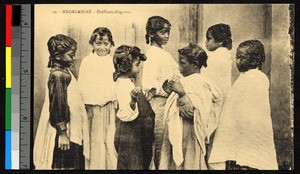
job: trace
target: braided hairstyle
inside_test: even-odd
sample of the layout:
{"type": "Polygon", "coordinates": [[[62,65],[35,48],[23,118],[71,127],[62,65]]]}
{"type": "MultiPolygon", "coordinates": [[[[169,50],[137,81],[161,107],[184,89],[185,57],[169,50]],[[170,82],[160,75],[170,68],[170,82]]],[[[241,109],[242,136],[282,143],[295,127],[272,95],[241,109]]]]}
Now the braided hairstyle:
{"type": "Polygon", "coordinates": [[[206,37],[208,38],[208,33],[210,32],[212,36],[216,42],[222,43],[222,47],[226,47],[229,50],[233,49],[232,48],[232,42],[230,26],[226,24],[221,23],[219,24],[214,25],[210,27],[209,27],[206,33],[206,37]]]}
{"type": "Polygon", "coordinates": [[[258,40],[248,40],[239,44],[238,49],[241,48],[245,48],[246,52],[249,56],[249,62],[248,66],[241,70],[241,72],[244,72],[249,70],[250,69],[254,69],[258,68],[260,70],[262,69],[262,65],[265,61],[265,52],[263,44],[258,40]]]}
{"type": "Polygon", "coordinates": [[[171,29],[171,23],[166,19],[160,16],[153,16],[149,18],[146,25],[146,33],[145,35],[146,43],[149,44],[151,40],[150,41],[150,36],[151,34],[155,34],[158,31],[163,29],[164,28],[164,24],[168,24],[171,29]]]}
{"type": "Polygon", "coordinates": [[[187,61],[196,65],[197,65],[201,70],[202,66],[207,67],[207,60],[208,58],[206,52],[199,46],[193,43],[190,43],[188,46],[184,47],[183,48],[178,50],[179,54],[184,55],[187,59],[187,61]]]}
{"type": "Polygon", "coordinates": [[[65,53],[69,51],[72,47],[77,47],[77,42],[73,39],[70,37],[66,36],[62,34],[58,34],[54,36],[53,36],[48,40],[47,44],[50,55],[47,68],[48,67],[49,68],[53,67],[53,63],[59,61],[61,56],[65,53]]]}
{"type": "Polygon", "coordinates": [[[120,45],[115,51],[113,58],[113,60],[115,71],[113,74],[113,80],[116,81],[121,75],[125,74],[130,71],[131,71],[133,62],[139,58],[139,60],[144,61],[147,59],[145,55],[141,53],[141,51],[138,47],[125,45],[120,45]]]}

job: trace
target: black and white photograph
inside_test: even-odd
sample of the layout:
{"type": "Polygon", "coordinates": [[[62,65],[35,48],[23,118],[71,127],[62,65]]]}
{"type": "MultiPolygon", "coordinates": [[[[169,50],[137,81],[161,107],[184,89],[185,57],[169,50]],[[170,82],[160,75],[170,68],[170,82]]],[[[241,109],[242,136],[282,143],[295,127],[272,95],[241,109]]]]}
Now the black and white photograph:
{"type": "Polygon", "coordinates": [[[294,164],[294,89],[294,30],[295,10],[293,4],[278,4],[259,4],[34,4],[33,63],[33,84],[32,153],[34,170],[294,170],[294,164]]]}

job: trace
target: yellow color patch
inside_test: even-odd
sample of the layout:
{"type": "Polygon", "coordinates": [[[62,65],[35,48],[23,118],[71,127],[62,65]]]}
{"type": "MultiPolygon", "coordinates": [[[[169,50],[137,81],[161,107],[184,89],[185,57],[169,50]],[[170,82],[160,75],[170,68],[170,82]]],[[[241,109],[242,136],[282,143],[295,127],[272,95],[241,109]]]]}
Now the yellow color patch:
{"type": "Polygon", "coordinates": [[[11,60],[12,58],[11,57],[12,53],[11,55],[11,47],[6,47],[6,54],[5,52],[6,58],[6,88],[11,88],[11,78],[12,74],[11,74],[12,72],[11,67],[12,69],[11,60]]]}

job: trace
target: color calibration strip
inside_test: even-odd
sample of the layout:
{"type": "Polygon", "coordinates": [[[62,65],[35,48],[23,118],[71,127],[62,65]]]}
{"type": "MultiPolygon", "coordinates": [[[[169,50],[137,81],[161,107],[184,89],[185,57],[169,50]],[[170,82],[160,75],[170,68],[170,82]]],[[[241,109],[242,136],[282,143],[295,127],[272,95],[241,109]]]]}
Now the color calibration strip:
{"type": "Polygon", "coordinates": [[[21,17],[21,5],[6,5],[6,50],[5,55],[6,59],[6,77],[5,110],[5,130],[6,134],[5,139],[5,170],[15,169],[19,169],[20,147],[20,109],[21,111],[20,105],[21,89],[20,85],[21,57],[21,27],[20,23],[21,17]]]}
{"type": "Polygon", "coordinates": [[[5,169],[8,170],[12,169],[11,152],[11,69],[11,52],[12,32],[12,5],[6,5],[6,49],[5,54],[6,66],[6,73],[5,102],[5,169]]]}

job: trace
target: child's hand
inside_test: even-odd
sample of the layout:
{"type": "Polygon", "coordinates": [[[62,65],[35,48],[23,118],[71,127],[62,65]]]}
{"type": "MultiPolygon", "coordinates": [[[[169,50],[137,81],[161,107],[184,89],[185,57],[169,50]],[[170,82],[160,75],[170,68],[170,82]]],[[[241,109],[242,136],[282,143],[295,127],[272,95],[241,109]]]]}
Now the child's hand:
{"type": "Polygon", "coordinates": [[[62,131],[59,136],[58,143],[58,148],[62,150],[69,150],[70,148],[70,141],[67,135],[66,131],[62,131]]]}
{"type": "Polygon", "coordinates": [[[179,97],[181,97],[185,95],[185,92],[181,83],[179,80],[173,81],[175,80],[169,80],[168,85],[167,83],[168,88],[169,88],[173,91],[177,93],[178,93],[179,97]]]}
{"type": "Polygon", "coordinates": [[[130,94],[133,102],[137,102],[137,97],[138,93],[140,93],[142,89],[141,87],[135,87],[131,92],[130,94]]]}
{"type": "Polygon", "coordinates": [[[162,86],[163,89],[166,93],[170,94],[172,92],[170,88],[168,86],[168,80],[165,80],[162,86]]]}
{"type": "Polygon", "coordinates": [[[153,98],[156,93],[156,88],[152,88],[149,90],[147,90],[145,95],[147,100],[149,101],[153,98]]]}

